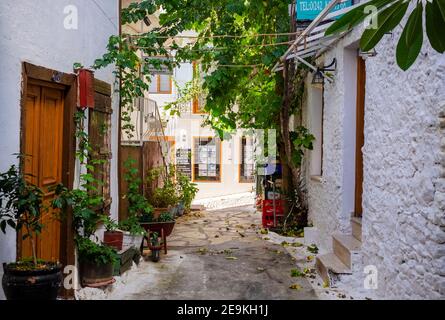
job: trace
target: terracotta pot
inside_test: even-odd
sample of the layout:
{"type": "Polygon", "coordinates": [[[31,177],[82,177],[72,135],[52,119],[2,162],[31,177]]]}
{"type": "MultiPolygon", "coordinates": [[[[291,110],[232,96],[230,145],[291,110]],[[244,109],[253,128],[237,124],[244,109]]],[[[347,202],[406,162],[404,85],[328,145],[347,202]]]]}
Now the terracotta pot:
{"type": "Polygon", "coordinates": [[[153,218],[154,220],[158,219],[161,214],[167,212],[171,211],[168,209],[170,208],[154,208],[153,213],[153,218]]]}
{"type": "Polygon", "coordinates": [[[104,233],[104,237],[103,244],[114,248],[118,251],[122,251],[123,239],[123,233],[119,231],[105,231],[104,233]]]}

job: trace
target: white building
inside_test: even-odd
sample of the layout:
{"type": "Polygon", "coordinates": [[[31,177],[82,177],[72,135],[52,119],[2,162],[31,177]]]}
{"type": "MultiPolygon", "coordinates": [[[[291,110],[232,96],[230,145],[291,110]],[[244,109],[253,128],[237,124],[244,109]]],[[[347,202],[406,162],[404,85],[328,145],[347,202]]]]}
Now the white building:
{"type": "MultiPolygon", "coordinates": [[[[60,182],[70,186],[78,180],[79,164],[75,162],[73,148],[75,147],[73,115],[77,105],[77,79],[73,71],[73,63],[78,62],[88,67],[105,52],[109,36],[119,33],[119,0],[97,0],[93,1],[71,0],[25,0],[19,1],[5,0],[0,2],[0,39],[2,70],[0,77],[1,110],[0,121],[0,171],[5,171],[13,164],[18,164],[15,153],[26,153],[34,155],[27,165],[31,165],[37,184],[44,189],[60,182]]],[[[108,109],[102,116],[111,124],[107,133],[107,149],[114,157],[109,161],[108,200],[113,200],[109,206],[112,218],[117,218],[118,194],[117,183],[118,125],[118,97],[112,96],[111,102],[108,96],[114,95],[111,87],[114,83],[112,68],[96,71],[95,78],[102,81],[102,89],[96,89],[96,95],[102,95],[108,109]],[[114,111],[111,115],[110,106],[114,111]]],[[[40,257],[48,259],[57,259],[66,264],[74,264],[74,247],[72,243],[72,231],[65,222],[59,223],[47,220],[46,227],[38,243],[38,252],[40,257]]],[[[26,249],[21,240],[9,229],[6,236],[0,232],[0,263],[11,262],[18,256],[26,255],[26,249]]],[[[0,299],[3,292],[0,288],[0,299]]]]}
{"type": "MultiPolygon", "coordinates": [[[[402,28],[396,28],[392,35],[386,35],[376,48],[377,55],[363,59],[359,54],[358,43],[364,27],[360,25],[325,48],[315,63],[319,66],[328,65],[335,58],[338,63],[331,82],[324,80],[324,86],[312,85],[313,75],[308,76],[306,84],[306,100],[303,110],[304,123],[316,137],[315,149],[307,155],[305,166],[309,203],[309,220],[315,227],[306,229],[306,239],[318,243],[322,254],[317,259],[317,267],[323,278],[333,286],[347,287],[368,297],[380,298],[443,299],[445,295],[445,131],[444,123],[445,109],[445,55],[440,55],[432,49],[425,34],[422,51],[414,65],[404,73],[395,62],[395,50],[402,28]]],[[[328,44],[333,39],[324,39],[324,45],[328,44]]]]}
{"type": "MultiPolygon", "coordinates": [[[[164,109],[166,105],[175,101],[179,98],[179,92],[188,82],[192,81],[199,64],[194,62],[189,63],[181,63],[179,67],[175,68],[172,75],[161,74],[153,76],[149,92],[146,93],[145,113],[134,112],[132,117],[137,133],[132,139],[126,139],[124,133],[124,140],[141,140],[145,141],[154,139],[147,119],[153,116],[153,102],[156,103],[162,118],[166,125],[164,129],[165,140],[169,142],[170,150],[169,154],[170,162],[176,164],[178,171],[189,175],[192,181],[197,183],[199,191],[195,201],[210,207],[216,203],[237,204],[254,204],[254,169],[252,140],[248,138],[244,140],[241,132],[231,138],[220,141],[215,132],[210,127],[202,126],[206,115],[204,109],[205,99],[195,99],[184,104],[180,116],[171,116],[169,111],[164,109]],[[140,123],[142,118],[144,123],[140,123]]],[[[154,27],[159,26],[158,15],[156,14],[149,17],[150,25],[143,22],[123,26],[123,32],[130,34],[144,33],[154,27]]],[[[178,45],[194,39],[175,39],[178,45]]],[[[180,34],[184,36],[192,36],[196,34],[190,31],[180,34]]],[[[127,6],[132,0],[123,1],[123,7],[127,6]]]]}

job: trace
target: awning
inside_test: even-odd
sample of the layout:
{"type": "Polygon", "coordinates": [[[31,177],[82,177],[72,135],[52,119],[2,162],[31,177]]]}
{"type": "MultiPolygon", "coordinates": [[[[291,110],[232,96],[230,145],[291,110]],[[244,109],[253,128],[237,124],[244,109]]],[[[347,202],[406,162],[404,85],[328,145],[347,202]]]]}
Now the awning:
{"type": "MultiPolygon", "coordinates": [[[[347,31],[333,35],[325,36],[325,30],[334,23],[335,18],[348,12],[353,9],[371,0],[360,1],[359,3],[333,12],[331,12],[336,5],[347,1],[343,0],[332,0],[320,13],[301,34],[299,34],[295,41],[288,49],[275,65],[272,70],[274,73],[283,69],[283,64],[286,60],[293,59],[298,60],[298,63],[308,63],[302,59],[311,56],[317,57],[320,55],[336,42],[349,31],[347,31]]],[[[310,66],[314,69],[316,67],[310,66]]]]}

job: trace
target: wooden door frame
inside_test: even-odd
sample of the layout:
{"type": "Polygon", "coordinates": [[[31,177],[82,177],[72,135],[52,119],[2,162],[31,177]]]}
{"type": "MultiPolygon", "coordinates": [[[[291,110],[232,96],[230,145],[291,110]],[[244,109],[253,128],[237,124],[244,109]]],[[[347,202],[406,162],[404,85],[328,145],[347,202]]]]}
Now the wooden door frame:
{"type": "Polygon", "coordinates": [[[366,83],[366,62],[359,56],[357,56],[357,86],[356,109],[356,132],[355,173],[354,208],[354,217],[362,217],[363,211],[363,172],[364,168],[363,159],[362,147],[365,141],[364,132],[365,107],[366,83]]]}
{"type": "MultiPolygon", "coordinates": [[[[38,82],[49,87],[59,86],[64,86],[64,113],[63,118],[64,124],[63,128],[62,157],[62,183],[70,189],[73,187],[75,167],[75,156],[76,148],[74,116],[76,111],[77,103],[77,76],[73,74],[69,74],[50,69],[32,64],[27,62],[22,62],[22,76],[20,110],[21,115],[20,126],[20,153],[24,153],[25,139],[25,118],[27,95],[27,87],[30,82],[38,82]]],[[[60,262],[64,265],[75,265],[75,255],[74,234],[72,230],[72,212],[68,211],[66,218],[62,220],[61,224],[60,255],[60,262]]],[[[16,251],[17,257],[19,257],[21,252],[21,242],[17,234],[16,244],[17,242],[16,251]]],[[[65,290],[64,296],[72,296],[74,292],[65,290]]],[[[21,171],[23,167],[22,160],[20,165],[21,171]]]]}

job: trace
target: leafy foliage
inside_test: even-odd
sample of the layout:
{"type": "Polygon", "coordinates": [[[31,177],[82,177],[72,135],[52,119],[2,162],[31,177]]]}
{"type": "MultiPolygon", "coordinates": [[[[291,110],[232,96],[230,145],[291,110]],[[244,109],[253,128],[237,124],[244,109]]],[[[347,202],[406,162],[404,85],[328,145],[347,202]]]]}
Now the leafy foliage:
{"type": "Polygon", "coordinates": [[[183,203],[186,211],[190,211],[192,201],[193,201],[196,196],[196,195],[199,190],[196,183],[192,183],[188,177],[188,176],[183,175],[178,173],[177,178],[177,179],[179,198],[183,203]]]}
{"type": "MultiPolygon", "coordinates": [[[[350,29],[371,16],[372,12],[365,12],[365,7],[374,5],[378,10],[377,19],[377,28],[368,28],[363,32],[360,43],[360,48],[364,51],[368,51],[374,48],[380,41],[385,34],[390,32],[397,27],[406,14],[408,7],[412,2],[417,4],[410,14],[408,19],[404,27],[397,46],[396,55],[397,63],[402,70],[408,70],[416,60],[422,48],[424,31],[423,27],[424,5],[423,1],[415,0],[410,1],[402,0],[372,0],[352,10],[340,18],[327,29],[325,34],[328,35],[342,32],[350,29]]],[[[440,53],[445,53],[445,38],[443,32],[445,29],[445,0],[432,0],[426,2],[425,6],[426,32],[430,43],[433,49],[440,53]]]]}
{"type": "Polygon", "coordinates": [[[86,261],[98,264],[99,265],[103,265],[115,262],[117,258],[117,254],[115,250],[111,247],[99,244],[86,237],[76,237],[76,243],[79,254],[79,261],[86,261]]]}
{"type": "Polygon", "coordinates": [[[43,193],[41,189],[34,185],[26,181],[25,175],[21,173],[19,169],[16,165],[12,165],[7,171],[0,174],[0,230],[5,233],[8,226],[14,229],[18,232],[22,231],[22,239],[30,238],[32,246],[33,256],[33,262],[36,267],[37,263],[35,236],[41,233],[43,226],[41,222],[42,213],[45,209],[43,205],[43,193]]]}
{"type": "MultiPolygon", "coordinates": [[[[76,136],[78,143],[76,155],[82,165],[86,166],[87,172],[80,175],[80,188],[71,190],[62,185],[58,185],[55,191],[56,196],[52,203],[53,208],[59,208],[66,212],[67,209],[72,209],[72,222],[73,228],[76,234],[75,238],[80,260],[84,260],[94,262],[100,264],[105,264],[114,262],[115,256],[115,250],[107,246],[102,245],[95,242],[90,239],[95,233],[100,222],[104,222],[104,216],[101,207],[105,201],[98,191],[98,187],[102,182],[95,179],[93,174],[99,164],[104,161],[92,159],[91,154],[92,148],[89,142],[88,135],[84,129],[85,111],[81,110],[76,113],[74,119],[76,126],[76,136]]],[[[106,221],[106,228],[116,228],[115,224],[110,219],[106,221]]]]}
{"type": "Polygon", "coordinates": [[[174,221],[174,218],[170,212],[165,212],[163,213],[158,217],[157,222],[167,222],[174,221]]]}
{"type": "Polygon", "coordinates": [[[126,194],[126,198],[128,202],[129,217],[144,215],[152,213],[153,209],[151,205],[145,197],[141,192],[142,181],[139,176],[139,171],[135,164],[135,160],[130,158],[124,164],[126,171],[124,178],[128,185],[127,193],[126,194]]]}
{"type": "MultiPolygon", "coordinates": [[[[162,187],[156,187],[150,198],[150,200],[154,207],[159,208],[167,208],[174,205],[178,204],[180,197],[178,193],[177,183],[175,176],[176,174],[174,165],[170,165],[167,175],[163,181],[162,187]]],[[[159,178],[163,171],[163,168],[153,168],[148,172],[147,177],[147,181],[151,182],[159,178]]]]}
{"type": "MultiPolygon", "coordinates": [[[[128,218],[119,222],[119,229],[121,230],[130,232],[131,235],[145,235],[146,231],[141,226],[139,222],[140,222],[140,217],[138,216],[133,215],[128,218]]],[[[144,213],[143,216],[147,216],[148,215],[152,216],[151,212],[149,213],[144,213]]]]}

